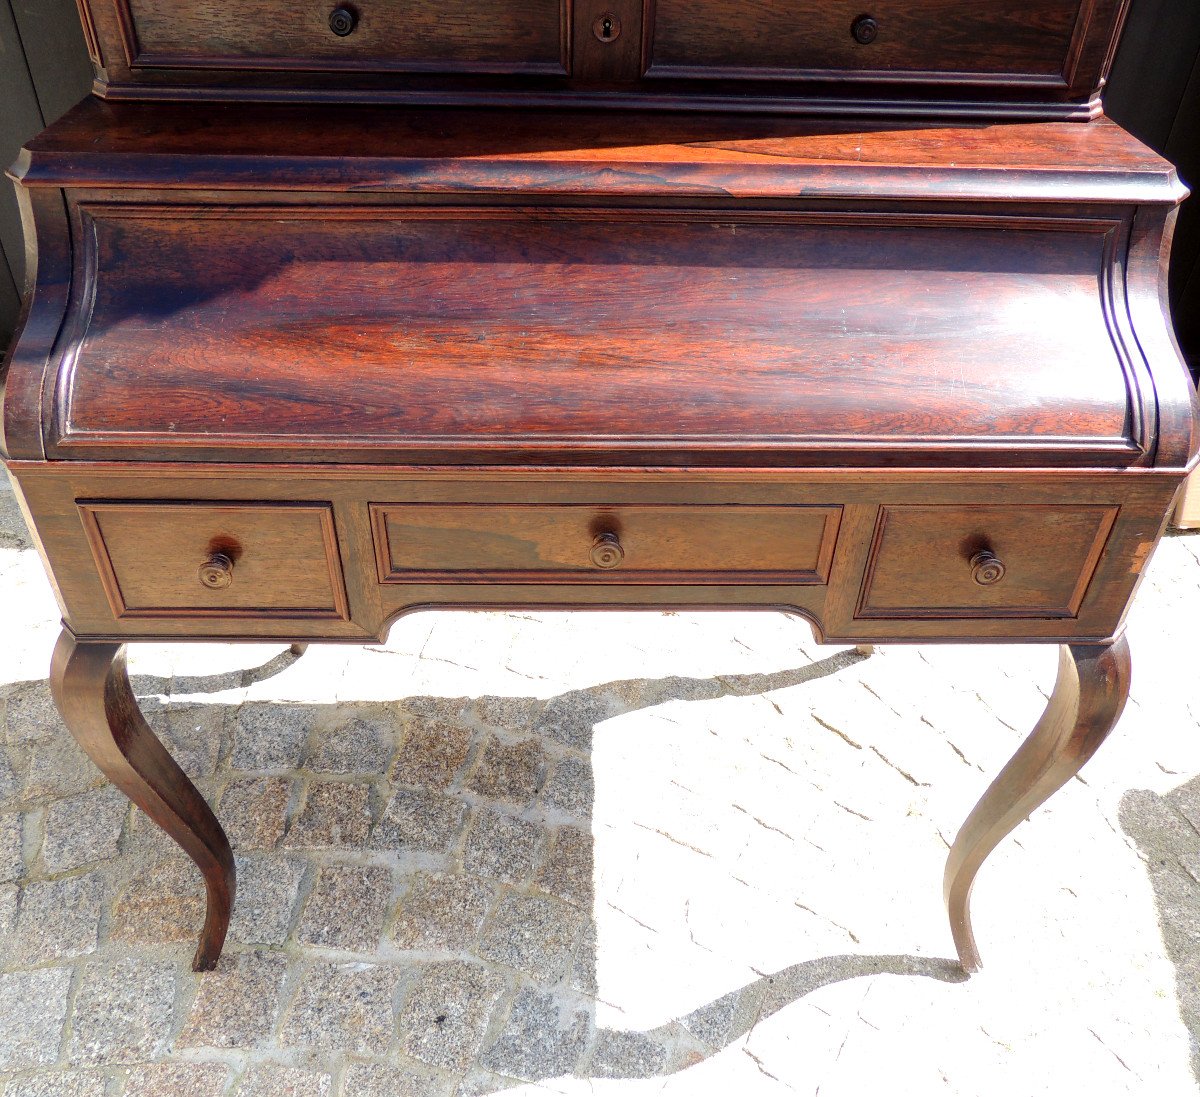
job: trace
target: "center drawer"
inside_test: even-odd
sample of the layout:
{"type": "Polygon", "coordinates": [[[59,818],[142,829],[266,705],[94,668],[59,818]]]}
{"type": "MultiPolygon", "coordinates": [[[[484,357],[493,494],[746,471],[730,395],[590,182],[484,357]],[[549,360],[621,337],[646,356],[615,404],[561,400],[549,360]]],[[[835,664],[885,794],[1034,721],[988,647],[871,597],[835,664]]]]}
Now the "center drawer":
{"type": "Polygon", "coordinates": [[[630,505],[606,507],[589,504],[402,504],[374,504],[370,507],[379,580],[383,584],[432,581],[483,582],[499,579],[509,582],[724,583],[778,582],[801,584],[826,584],[841,516],[841,506],[783,505],[630,505]]]}

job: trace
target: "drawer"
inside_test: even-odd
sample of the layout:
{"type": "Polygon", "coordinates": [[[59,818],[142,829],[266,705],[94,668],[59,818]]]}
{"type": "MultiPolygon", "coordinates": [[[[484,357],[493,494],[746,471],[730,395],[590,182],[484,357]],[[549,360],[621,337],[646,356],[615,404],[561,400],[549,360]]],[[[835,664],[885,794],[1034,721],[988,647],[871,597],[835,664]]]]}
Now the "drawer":
{"type": "Polygon", "coordinates": [[[880,508],[857,612],[859,618],[973,618],[1004,617],[1075,618],[1117,515],[1118,507],[1096,506],[1013,505],[1003,506],[894,505],[880,508]]]}
{"type": "Polygon", "coordinates": [[[842,510],[836,506],[714,505],[504,505],[407,503],[371,505],[371,513],[380,582],[387,583],[451,581],[671,583],[762,582],[824,584],[827,580],[842,510]]]}
{"type": "Polygon", "coordinates": [[[225,4],[206,0],[118,0],[126,10],[126,48],[134,67],[268,69],[279,71],[389,71],[565,73],[565,0],[354,0],[353,4],[329,0],[248,0],[225,4]]]}
{"type": "Polygon", "coordinates": [[[147,617],[256,617],[349,619],[331,506],[322,504],[252,503],[191,503],[80,501],[78,506],[113,614],[119,619],[147,617]]]}
{"type": "Polygon", "coordinates": [[[839,76],[877,74],[880,79],[912,79],[926,76],[1023,74],[1066,86],[1077,25],[1081,23],[1081,0],[1031,0],[965,3],[961,0],[882,0],[868,5],[852,0],[654,0],[649,75],[771,79],[812,77],[828,71],[839,76]]]}

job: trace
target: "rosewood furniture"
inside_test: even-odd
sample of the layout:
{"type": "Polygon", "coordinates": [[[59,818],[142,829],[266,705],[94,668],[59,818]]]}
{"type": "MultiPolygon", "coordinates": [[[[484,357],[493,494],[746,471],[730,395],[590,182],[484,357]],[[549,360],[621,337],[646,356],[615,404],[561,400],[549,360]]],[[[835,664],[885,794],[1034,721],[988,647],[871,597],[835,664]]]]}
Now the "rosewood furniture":
{"type": "Polygon", "coordinates": [[[962,966],[980,966],[969,917],[970,886],[990,849],[1082,766],[1118,720],[1129,686],[1124,615],[1197,449],[1196,399],[1163,311],[1163,268],[1181,187],[1172,169],[1103,116],[1098,95],[1124,12],[1119,0],[884,0],[870,7],[830,0],[439,0],[241,0],[84,0],[82,10],[97,70],[96,94],[28,145],[15,167],[32,253],[24,327],[4,367],[3,448],[63,610],[51,684],[66,723],[100,768],[192,855],[208,886],[208,916],[194,964],[211,968],[221,951],[234,893],[233,857],[217,819],[140,717],[124,670],[123,644],[141,640],[375,641],[401,613],[434,607],[756,607],[802,614],[828,642],[1034,642],[1062,644],[1058,683],[1042,721],[982,798],[951,849],[944,887],[962,966]]]}

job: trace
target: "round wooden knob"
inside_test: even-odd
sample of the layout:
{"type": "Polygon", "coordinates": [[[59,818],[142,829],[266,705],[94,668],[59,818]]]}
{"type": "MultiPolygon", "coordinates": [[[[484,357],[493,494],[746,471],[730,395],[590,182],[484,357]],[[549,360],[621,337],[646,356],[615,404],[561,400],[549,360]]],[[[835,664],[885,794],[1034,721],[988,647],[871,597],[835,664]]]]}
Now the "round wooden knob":
{"type": "Polygon", "coordinates": [[[329,27],[334,34],[340,37],[347,37],[355,30],[358,20],[357,14],[354,9],[346,6],[339,6],[333,10],[329,17],[329,27]]]}
{"type": "Polygon", "coordinates": [[[852,36],[859,44],[868,45],[875,41],[878,35],[879,27],[877,20],[868,15],[862,15],[854,20],[851,29],[852,36]]]}
{"type": "Polygon", "coordinates": [[[611,569],[620,565],[624,558],[625,553],[616,533],[606,532],[596,536],[591,550],[590,557],[595,566],[605,569],[611,569]]]}
{"type": "Polygon", "coordinates": [[[1006,568],[1002,561],[992,552],[988,550],[984,550],[975,554],[970,561],[974,581],[981,586],[989,586],[1000,582],[1006,574],[1006,568]]]}
{"type": "Polygon", "coordinates": [[[199,579],[204,586],[213,590],[221,590],[229,587],[233,580],[233,573],[234,563],[232,558],[224,552],[214,552],[199,568],[199,579]]]}

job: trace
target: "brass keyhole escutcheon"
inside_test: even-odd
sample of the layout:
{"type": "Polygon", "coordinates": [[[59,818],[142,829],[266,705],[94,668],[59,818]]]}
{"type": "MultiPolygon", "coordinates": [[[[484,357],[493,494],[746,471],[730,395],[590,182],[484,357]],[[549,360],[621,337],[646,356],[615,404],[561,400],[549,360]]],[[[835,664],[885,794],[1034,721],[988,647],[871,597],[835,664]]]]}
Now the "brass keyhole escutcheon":
{"type": "Polygon", "coordinates": [[[613,41],[621,34],[621,24],[619,19],[611,13],[604,13],[597,17],[593,24],[593,34],[601,43],[608,43],[613,41]]]}

